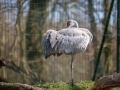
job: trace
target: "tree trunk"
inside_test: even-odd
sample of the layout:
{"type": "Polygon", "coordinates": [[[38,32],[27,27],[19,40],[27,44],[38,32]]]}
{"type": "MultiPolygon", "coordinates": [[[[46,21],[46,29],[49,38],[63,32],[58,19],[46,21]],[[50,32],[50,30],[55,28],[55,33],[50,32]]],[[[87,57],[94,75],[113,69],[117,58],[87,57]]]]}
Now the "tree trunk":
{"type": "Polygon", "coordinates": [[[49,0],[31,0],[30,3],[30,7],[27,20],[26,27],[26,35],[27,33],[26,40],[26,45],[27,53],[26,51],[27,56],[27,60],[34,60],[39,59],[41,60],[40,62],[39,71],[40,69],[39,73],[40,71],[39,75],[41,76],[43,69],[43,62],[41,59],[42,56],[41,43],[42,30],[44,29],[44,25],[47,15],[47,8],[49,0]]]}
{"type": "Polygon", "coordinates": [[[98,55],[97,47],[98,45],[97,34],[96,36],[97,32],[97,29],[95,19],[94,13],[93,0],[88,0],[88,10],[90,22],[90,29],[92,33],[93,31],[93,43],[94,53],[93,58],[94,56],[94,67],[95,67],[97,55],[98,55]]]}
{"type": "MultiPolygon", "coordinates": [[[[107,34],[108,34],[106,38],[106,44],[104,46],[104,54],[105,58],[104,65],[104,70],[103,75],[106,75],[107,73],[111,73],[113,68],[111,67],[113,66],[112,55],[111,57],[112,51],[111,49],[112,45],[111,47],[112,39],[112,34],[111,36],[112,33],[108,27],[108,31],[107,34]]],[[[102,22],[103,26],[104,26],[107,20],[106,20],[108,15],[110,4],[109,0],[103,0],[103,5],[104,3],[103,7],[104,5],[104,17],[102,22]]],[[[103,31],[105,27],[106,28],[105,26],[103,29],[103,31]]]]}
{"type": "MultiPolygon", "coordinates": [[[[17,26],[16,30],[17,28],[20,33],[20,57],[22,69],[23,67],[24,69],[27,73],[28,75],[30,71],[30,69],[27,62],[26,57],[26,42],[25,33],[25,29],[22,28],[22,20],[21,22],[22,18],[21,19],[22,15],[22,9],[21,0],[18,0],[17,2],[18,8],[18,12],[17,14],[16,25],[17,26]]],[[[23,82],[25,83],[29,83],[28,76],[24,74],[23,75],[23,82]]]]}

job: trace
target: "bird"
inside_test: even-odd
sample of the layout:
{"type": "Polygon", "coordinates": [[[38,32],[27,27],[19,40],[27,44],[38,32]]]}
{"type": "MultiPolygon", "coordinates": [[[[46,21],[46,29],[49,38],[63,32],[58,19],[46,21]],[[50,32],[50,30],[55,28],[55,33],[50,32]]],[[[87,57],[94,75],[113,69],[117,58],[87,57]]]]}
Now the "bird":
{"type": "Polygon", "coordinates": [[[44,55],[46,59],[53,55],[61,56],[62,54],[71,55],[71,61],[70,65],[71,73],[71,81],[73,87],[73,69],[72,71],[73,67],[73,61],[76,54],[81,52],[85,50],[86,50],[87,46],[92,42],[93,36],[92,34],[88,29],[84,28],[79,28],[78,22],[75,20],[68,20],[67,23],[66,28],[62,29],[57,31],[52,29],[47,30],[42,37],[42,48],[44,55]]]}

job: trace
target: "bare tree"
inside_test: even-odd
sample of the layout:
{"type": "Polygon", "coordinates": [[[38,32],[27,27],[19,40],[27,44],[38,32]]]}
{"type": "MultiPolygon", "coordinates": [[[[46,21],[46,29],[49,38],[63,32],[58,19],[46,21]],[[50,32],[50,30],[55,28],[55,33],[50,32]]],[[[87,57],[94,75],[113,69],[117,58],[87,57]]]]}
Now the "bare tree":
{"type": "Polygon", "coordinates": [[[97,35],[96,36],[97,32],[97,27],[94,14],[95,11],[93,3],[93,0],[88,0],[88,12],[90,23],[90,29],[93,33],[93,38],[94,36],[93,41],[94,55],[93,53],[94,61],[94,67],[96,63],[97,53],[98,53],[97,48],[98,44],[97,35]]]}
{"type": "MultiPolygon", "coordinates": [[[[113,38],[112,37],[112,32],[110,30],[110,26],[109,26],[106,39],[106,44],[104,46],[104,57],[105,55],[104,64],[104,70],[103,75],[108,74],[106,73],[111,73],[113,70],[113,66],[112,68],[113,64],[112,55],[111,56],[112,52],[112,43],[111,45],[112,41],[113,38]]],[[[106,29],[105,24],[107,21],[108,11],[109,13],[110,1],[108,0],[103,0],[103,5],[104,13],[104,17],[102,21],[103,27],[103,31],[104,29],[105,27],[106,29]]]]}
{"type": "MultiPolygon", "coordinates": [[[[20,37],[20,59],[22,63],[21,64],[23,68],[24,68],[27,73],[29,73],[29,69],[30,71],[28,64],[26,60],[26,44],[25,31],[22,27],[22,20],[21,22],[22,18],[22,6],[21,2],[23,2],[21,0],[17,0],[18,10],[16,22],[16,30],[20,32],[21,36],[20,37]],[[21,53],[21,51],[22,51],[22,52],[21,53]]],[[[28,82],[28,79],[26,75],[23,75],[23,82],[28,82]]]]}

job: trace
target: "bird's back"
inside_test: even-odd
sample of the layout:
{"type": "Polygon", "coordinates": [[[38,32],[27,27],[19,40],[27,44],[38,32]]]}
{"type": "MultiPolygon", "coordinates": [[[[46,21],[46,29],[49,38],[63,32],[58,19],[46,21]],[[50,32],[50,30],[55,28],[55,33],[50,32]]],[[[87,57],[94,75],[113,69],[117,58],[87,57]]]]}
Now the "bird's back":
{"type": "Polygon", "coordinates": [[[43,36],[42,45],[44,53],[44,54],[46,58],[52,55],[53,55],[57,54],[58,56],[64,53],[65,54],[67,54],[78,53],[86,49],[87,45],[91,42],[92,38],[92,35],[89,30],[82,28],[66,28],[64,29],[63,29],[59,31],[52,30],[48,30],[43,36]]]}
{"type": "Polygon", "coordinates": [[[58,51],[59,51],[66,54],[77,53],[78,53],[86,49],[87,45],[90,43],[92,38],[91,39],[92,35],[89,30],[82,28],[65,28],[67,29],[63,29],[57,32],[63,37],[61,38],[63,38],[61,42],[62,44],[60,46],[58,51]]]}

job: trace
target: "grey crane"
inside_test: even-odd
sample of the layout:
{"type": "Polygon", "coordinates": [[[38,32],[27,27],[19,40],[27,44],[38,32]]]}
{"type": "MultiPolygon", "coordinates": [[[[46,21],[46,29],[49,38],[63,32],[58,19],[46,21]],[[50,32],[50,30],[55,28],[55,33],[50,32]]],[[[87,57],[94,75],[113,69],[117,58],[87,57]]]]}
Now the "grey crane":
{"type": "Polygon", "coordinates": [[[68,20],[67,23],[67,28],[65,28],[61,30],[58,31],[54,30],[49,29],[51,30],[49,30],[43,35],[42,40],[42,49],[44,53],[46,59],[52,55],[54,55],[55,57],[55,55],[59,56],[63,54],[71,55],[71,62],[70,66],[71,70],[71,75],[72,85],[73,87],[73,69],[72,71],[73,65],[73,61],[76,54],[85,50],[90,42],[92,41],[93,37],[92,33],[87,29],[83,28],[79,28],[77,21],[73,20],[68,20]]]}

